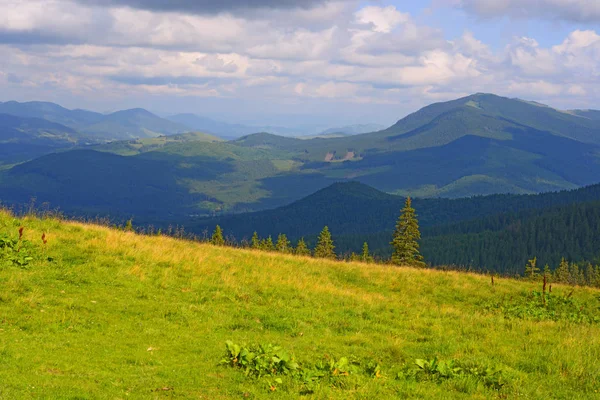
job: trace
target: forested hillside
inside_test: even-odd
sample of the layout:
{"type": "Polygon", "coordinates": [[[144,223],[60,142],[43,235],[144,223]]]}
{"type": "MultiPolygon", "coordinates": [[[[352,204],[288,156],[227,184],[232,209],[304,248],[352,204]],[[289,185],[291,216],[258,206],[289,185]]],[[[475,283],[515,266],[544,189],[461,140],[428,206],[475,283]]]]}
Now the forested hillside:
{"type": "MultiPolygon", "coordinates": [[[[575,262],[595,262],[600,259],[600,241],[600,184],[581,189],[536,195],[497,195],[458,199],[415,199],[413,204],[417,211],[423,234],[422,251],[427,262],[433,265],[450,265],[509,273],[520,273],[528,259],[537,256],[543,266],[546,262],[555,267],[563,257],[575,262]]],[[[304,237],[312,244],[323,226],[327,225],[333,233],[339,254],[359,253],[364,242],[368,242],[370,249],[378,256],[388,258],[391,253],[390,243],[392,230],[404,202],[404,198],[383,193],[367,186],[356,182],[335,184],[291,205],[268,211],[200,220],[186,224],[187,229],[199,234],[219,224],[225,232],[238,240],[247,239],[256,231],[263,237],[284,233],[294,240],[304,237]]]]}

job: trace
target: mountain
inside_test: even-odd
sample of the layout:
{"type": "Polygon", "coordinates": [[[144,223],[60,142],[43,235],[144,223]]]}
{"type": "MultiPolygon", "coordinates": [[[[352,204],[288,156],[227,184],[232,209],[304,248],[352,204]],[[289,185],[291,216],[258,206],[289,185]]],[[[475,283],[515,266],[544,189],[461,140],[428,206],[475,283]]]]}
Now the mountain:
{"type": "Polygon", "coordinates": [[[82,132],[98,136],[102,136],[108,138],[139,138],[156,137],[162,135],[167,135],[183,133],[189,130],[187,127],[159,117],[143,109],[137,108],[135,109],[125,110],[116,112],[106,115],[98,122],[81,128],[82,132]]]}
{"type": "MultiPolygon", "coordinates": [[[[598,183],[600,170],[600,121],[529,102],[486,94],[477,94],[460,99],[428,106],[404,118],[387,130],[335,138],[319,138],[304,140],[265,133],[255,133],[228,142],[218,143],[191,135],[181,139],[148,141],[131,140],[98,147],[94,149],[131,157],[127,162],[134,164],[143,160],[164,160],[170,165],[174,187],[182,193],[193,194],[203,199],[192,204],[176,203],[162,213],[167,216],[202,215],[265,210],[289,204],[336,182],[357,181],[391,194],[426,198],[436,197],[455,198],[502,193],[528,194],[577,188],[598,183]]],[[[18,169],[0,172],[1,200],[27,202],[27,196],[36,193],[41,199],[45,196],[30,183],[39,172],[33,171],[26,180],[19,177],[22,171],[18,169]],[[17,195],[11,191],[16,187],[20,188],[17,195]]],[[[101,130],[117,129],[129,136],[133,133],[156,135],[158,128],[151,132],[142,126],[161,124],[150,123],[155,117],[142,110],[133,110],[105,116],[109,122],[101,130]],[[133,118],[134,123],[123,122],[133,118]]],[[[60,169],[67,175],[59,178],[68,181],[73,169],[92,169],[96,166],[84,158],[76,158],[77,163],[60,169]]],[[[81,202],[65,199],[67,207],[72,212],[88,207],[81,197],[81,202]]],[[[115,212],[108,202],[103,209],[105,213],[115,212]]],[[[114,186],[122,185],[116,173],[114,186]]],[[[155,196],[171,198],[162,191],[155,196]]],[[[65,155],[62,163],[71,162],[65,155]]],[[[139,177],[145,182],[152,178],[139,177]]]]}
{"type": "Polygon", "coordinates": [[[569,112],[575,115],[586,118],[596,121],[600,121],[600,110],[570,110],[569,112]]]}
{"type": "Polygon", "coordinates": [[[37,118],[27,118],[4,114],[0,114],[0,164],[10,164],[20,162],[40,156],[60,149],[71,148],[77,145],[86,143],[86,139],[73,129],[60,124],[37,118]]]}
{"type": "Polygon", "coordinates": [[[322,132],[317,136],[326,136],[332,134],[337,134],[352,135],[365,133],[374,132],[385,129],[386,127],[382,125],[376,124],[355,124],[357,125],[352,125],[335,128],[331,128],[322,132]]]}
{"type": "Polygon", "coordinates": [[[84,127],[88,125],[100,122],[104,116],[102,114],[84,110],[70,110],[54,103],[46,102],[37,102],[37,101],[21,103],[14,101],[4,102],[0,102],[0,113],[29,118],[36,118],[43,119],[54,122],[76,129],[84,127]]]}
{"type": "Polygon", "coordinates": [[[196,115],[197,114],[184,113],[186,114],[178,114],[166,118],[169,120],[185,126],[191,129],[214,134],[226,139],[232,139],[258,132],[269,132],[273,134],[290,135],[294,135],[299,133],[296,129],[273,126],[251,126],[240,124],[231,124],[196,115]]]}
{"type": "Polygon", "coordinates": [[[21,103],[13,101],[0,103],[0,113],[27,118],[38,118],[66,126],[89,136],[95,140],[113,140],[135,138],[153,137],[186,132],[188,128],[182,125],[161,118],[143,109],[135,109],[120,111],[106,115],[84,110],[70,110],[56,104],[47,102],[31,102],[21,103]]]}
{"type": "Polygon", "coordinates": [[[489,276],[352,262],[342,262],[212,245],[157,235],[142,235],[97,225],[50,218],[20,218],[0,210],[3,250],[0,254],[2,398],[10,399],[44,398],[219,399],[382,399],[405,398],[434,400],[518,398],[535,399],[597,399],[599,332],[598,290],[554,283],[543,304],[541,282],[497,276],[492,286],[489,276]],[[12,262],[9,246],[18,241],[19,227],[23,227],[22,249],[12,262]],[[259,347],[258,360],[248,357],[245,348],[259,347]],[[255,372],[244,373],[245,362],[251,362],[255,372]]]}

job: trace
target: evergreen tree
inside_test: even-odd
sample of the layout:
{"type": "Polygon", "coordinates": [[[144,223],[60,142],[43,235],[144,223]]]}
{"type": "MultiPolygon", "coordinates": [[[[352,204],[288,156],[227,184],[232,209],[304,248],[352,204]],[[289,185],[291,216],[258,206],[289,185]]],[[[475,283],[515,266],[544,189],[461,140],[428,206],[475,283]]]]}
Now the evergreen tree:
{"type": "Polygon", "coordinates": [[[269,235],[267,239],[262,240],[261,244],[261,248],[264,250],[269,251],[273,251],[275,248],[273,242],[272,237],[269,235]]]}
{"type": "Polygon", "coordinates": [[[124,230],[128,232],[134,232],[133,223],[132,219],[128,219],[130,220],[127,220],[125,225],[124,230]]]}
{"type": "Polygon", "coordinates": [[[255,249],[259,249],[261,244],[260,241],[259,237],[256,231],[255,231],[251,239],[251,248],[255,249]]]}
{"type": "Polygon", "coordinates": [[[537,257],[533,257],[535,258],[528,260],[528,262],[525,268],[525,276],[529,278],[530,279],[534,279],[537,277],[538,273],[540,270],[537,266],[537,257]]]}
{"type": "Polygon", "coordinates": [[[595,286],[597,281],[596,270],[592,264],[588,263],[586,267],[585,274],[585,284],[589,286],[595,286]]]}
{"type": "Polygon", "coordinates": [[[556,282],[561,283],[569,283],[570,275],[569,267],[569,263],[563,258],[560,263],[560,264],[554,273],[555,279],[556,282]]]}
{"type": "Polygon", "coordinates": [[[354,262],[361,262],[362,260],[362,256],[357,254],[354,252],[353,251],[347,259],[348,260],[354,262]]]}
{"type": "Polygon", "coordinates": [[[298,242],[296,247],[295,252],[296,255],[305,256],[310,256],[311,252],[304,240],[304,238],[301,238],[298,242]]]}
{"type": "Polygon", "coordinates": [[[364,242],[363,247],[361,259],[361,261],[369,263],[374,261],[372,256],[369,254],[369,250],[368,243],[366,242],[364,242]]]}
{"type": "Polygon", "coordinates": [[[421,238],[418,221],[415,210],[412,206],[411,197],[406,198],[405,206],[397,222],[396,227],[391,244],[394,250],[392,257],[392,263],[399,265],[406,265],[418,267],[425,267],[425,263],[421,254],[420,254],[418,242],[421,238]]]}
{"type": "Polygon", "coordinates": [[[551,281],[552,273],[548,264],[545,264],[543,272],[543,276],[547,278],[545,279],[549,282],[551,281]]]}
{"type": "Polygon", "coordinates": [[[324,258],[335,259],[336,255],[334,249],[334,244],[328,227],[325,226],[319,236],[317,245],[315,249],[315,257],[324,258]]]}
{"type": "Polygon", "coordinates": [[[211,244],[219,246],[224,246],[225,242],[223,237],[223,233],[221,227],[217,225],[214,232],[213,233],[211,239],[211,244]]]}
{"type": "Polygon", "coordinates": [[[291,250],[291,242],[286,238],[288,237],[284,234],[279,234],[278,237],[277,241],[275,246],[277,251],[284,253],[289,253],[291,250]]]}

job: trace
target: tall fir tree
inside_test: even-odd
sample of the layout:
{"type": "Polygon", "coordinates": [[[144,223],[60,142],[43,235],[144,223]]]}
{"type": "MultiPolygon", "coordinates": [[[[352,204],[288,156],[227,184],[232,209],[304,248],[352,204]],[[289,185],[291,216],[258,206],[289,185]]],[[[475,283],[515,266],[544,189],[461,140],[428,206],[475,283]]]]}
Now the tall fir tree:
{"type": "Polygon", "coordinates": [[[291,242],[286,238],[288,237],[284,234],[279,234],[278,237],[277,241],[275,246],[277,251],[284,253],[288,253],[291,252],[291,242]]]}
{"type": "Polygon", "coordinates": [[[326,225],[321,232],[319,236],[317,245],[314,253],[315,257],[322,258],[336,259],[335,248],[329,229],[326,225]]]}
{"type": "Polygon", "coordinates": [[[260,247],[260,240],[258,235],[256,231],[255,231],[251,239],[251,248],[255,249],[259,249],[260,247]]]}
{"type": "Polygon", "coordinates": [[[412,202],[410,196],[406,200],[405,205],[397,222],[395,230],[391,244],[394,250],[392,257],[392,263],[399,265],[405,265],[419,267],[426,267],[425,263],[419,249],[419,241],[421,238],[416,212],[412,206],[412,202]]]}
{"type": "Polygon", "coordinates": [[[225,245],[225,241],[223,236],[223,232],[220,226],[218,225],[217,225],[214,232],[213,233],[211,239],[211,244],[219,246],[223,246],[225,245]]]}
{"type": "Polygon", "coordinates": [[[373,257],[370,255],[369,250],[368,243],[366,242],[364,242],[362,252],[361,261],[369,263],[374,261],[373,257]]]}
{"type": "Polygon", "coordinates": [[[304,240],[304,238],[301,238],[298,242],[294,251],[295,255],[306,256],[310,256],[311,252],[304,240]]]}

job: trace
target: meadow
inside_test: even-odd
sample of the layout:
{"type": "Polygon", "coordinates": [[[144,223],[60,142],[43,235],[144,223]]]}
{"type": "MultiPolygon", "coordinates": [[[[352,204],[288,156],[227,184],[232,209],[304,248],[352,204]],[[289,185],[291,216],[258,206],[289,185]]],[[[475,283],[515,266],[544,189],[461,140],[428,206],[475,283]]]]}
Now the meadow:
{"type": "Polygon", "coordinates": [[[496,278],[493,286],[489,276],[455,272],[335,261],[223,247],[160,236],[144,236],[118,229],[51,218],[18,217],[0,211],[0,399],[209,399],[244,398],[385,399],[390,398],[467,399],[525,398],[582,399],[600,398],[600,291],[588,288],[553,285],[551,294],[543,293],[540,282],[496,278]],[[234,347],[264,350],[266,366],[251,360],[247,369],[240,363],[248,354],[230,354],[234,347]],[[18,243],[23,252],[15,258],[7,243],[18,243]]]}

